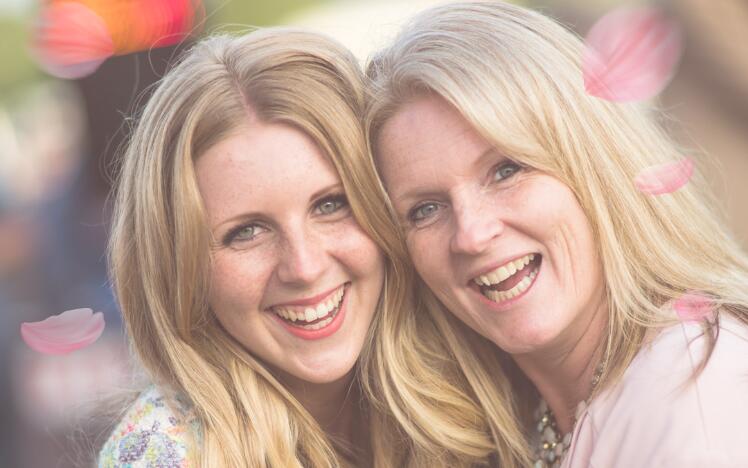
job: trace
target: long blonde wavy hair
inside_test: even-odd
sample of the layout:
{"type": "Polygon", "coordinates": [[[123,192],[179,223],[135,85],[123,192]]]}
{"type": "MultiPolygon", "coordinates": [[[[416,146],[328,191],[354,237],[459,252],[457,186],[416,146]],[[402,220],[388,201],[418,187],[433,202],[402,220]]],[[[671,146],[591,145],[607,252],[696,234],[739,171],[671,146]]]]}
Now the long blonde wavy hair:
{"type": "MultiPolygon", "coordinates": [[[[718,310],[748,323],[748,259],[714,210],[715,202],[700,175],[672,195],[654,196],[639,193],[634,184],[635,175],[644,168],[680,159],[689,154],[677,146],[656,123],[653,109],[642,106],[606,102],[585,93],[581,72],[582,43],[576,35],[542,14],[503,2],[486,1],[449,4],[428,9],[410,20],[390,46],[376,53],[368,63],[369,95],[365,126],[371,151],[376,156],[378,138],[383,124],[411,99],[433,94],[449,102],[478,132],[504,154],[533,169],[545,172],[566,183],[574,192],[593,227],[604,271],[609,317],[605,340],[606,365],[598,391],[616,382],[641,347],[646,331],[672,323],[673,314],[664,314],[662,306],[689,291],[698,291],[712,298],[718,310]]],[[[538,398],[510,365],[504,365],[505,373],[493,373],[488,380],[470,379],[475,391],[487,407],[486,414],[500,439],[499,458],[503,466],[517,466],[527,445],[522,421],[531,398],[538,398]],[[505,380],[512,380],[513,389],[506,390],[505,380]]],[[[421,292],[426,302],[438,302],[421,282],[421,292]]],[[[707,323],[712,348],[718,328],[707,323]]]]}
{"type": "Polygon", "coordinates": [[[331,441],[307,411],[262,364],[220,327],[208,304],[211,238],[195,174],[195,159],[247,120],[247,105],[263,121],[290,124],[310,136],[337,169],[357,222],[381,248],[386,260],[385,282],[375,317],[357,366],[357,380],[368,393],[365,410],[370,424],[372,460],[357,460],[357,466],[392,467],[467,466],[488,464],[495,445],[491,431],[461,371],[428,313],[415,324],[419,306],[408,299],[414,278],[396,228],[388,214],[382,190],[367,152],[361,120],[364,109],[363,75],[354,57],[336,42],[316,34],[284,28],[256,31],[241,37],[215,36],[199,42],[162,80],[139,117],[119,167],[109,251],[111,277],[133,350],[154,383],[170,398],[186,398],[198,427],[193,439],[203,467],[337,467],[350,465],[342,448],[331,441]],[[416,398],[403,397],[393,386],[416,383],[421,387],[416,398]],[[388,329],[388,341],[379,340],[388,329]]]}

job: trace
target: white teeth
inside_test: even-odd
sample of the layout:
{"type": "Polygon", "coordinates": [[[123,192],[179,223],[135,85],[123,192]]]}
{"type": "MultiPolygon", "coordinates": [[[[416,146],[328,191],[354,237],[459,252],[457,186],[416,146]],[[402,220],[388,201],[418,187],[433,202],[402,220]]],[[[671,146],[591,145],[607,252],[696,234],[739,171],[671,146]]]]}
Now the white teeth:
{"type": "MultiPolygon", "coordinates": [[[[302,309],[290,307],[275,307],[270,309],[279,316],[287,320],[294,322],[312,322],[328,315],[339,306],[344,294],[344,286],[342,286],[325,301],[321,302],[315,307],[306,307],[302,309]]],[[[330,323],[333,317],[329,317],[315,324],[308,324],[298,323],[297,326],[311,330],[316,330],[330,323]]]]}
{"type": "Polygon", "coordinates": [[[503,279],[507,278],[512,275],[511,274],[508,269],[504,266],[500,267],[496,270],[496,276],[497,282],[503,281],[502,277],[503,279]]]}
{"type": "Polygon", "coordinates": [[[534,259],[535,254],[530,254],[501,266],[492,271],[478,277],[473,280],[476,283],[481,286],[488,286],[497,284],[505,280],[515,274],[522,269],[534,259]]]}
{"type": "Polygon", "coordinates": [[[316,318],[320,318],[325,316],[329,310],[329,309],[326,302],[323,302],[318,305],[316,309],[316,318]]]}
{"type": "Polygon", "coordinates": [[[486,290],[481,292],[483,294],[494,302],[502,302],[513,298],[525,292],[530,286],[537,275],[538,270],[536,269],[526,276],[516,285],[512,288],[506,291],[486,290]]]}

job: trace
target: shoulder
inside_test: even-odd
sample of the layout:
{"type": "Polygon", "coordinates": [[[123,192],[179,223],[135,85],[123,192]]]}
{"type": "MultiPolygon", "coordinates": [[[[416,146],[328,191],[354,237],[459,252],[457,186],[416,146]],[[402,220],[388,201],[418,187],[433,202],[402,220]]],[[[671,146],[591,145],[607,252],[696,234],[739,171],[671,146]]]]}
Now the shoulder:
{"type": "Polygon", "coordinates": [[[724,406],[728,399],[737,408],[748,410],[748,392],[742,392],[748,388],[748,326],[727,314],[721,314],[717,336],[712,352],[708,355],[710,340],[703,330],[700,324],[684,322],[663,330],[642,348],[625,373],[617,391],[620,396],[630,395],[644,402],[650,401],[654,404],[662,403],[663,397],[668,403],[668,407],[685,411],[690,408],[676,407],[676,403],[692,400],[698,403],[698,409],[710,409],[710,414],[724,406]],[[701,373],[696,372],[707,357],[706,365],[701,373]]]}
{"type": "Polygon", "coordinates": [[[663,330],[640,351],[620,381],[597,397],[579,419],[588,445],[594,442],[590,459],[594,466],[661,466],[736,466],[737,462],[748,464],[748,455],[742,447],[748,440],[743,426],[748,417],[748,327],[726,313],[720,317],[718,338],[705,368],[695,379],[694,374],[705,357],[709,342],[700,325],[692,323],[681,323],[663,330]]]}
{"type": "Polygon", "coordinates": [[[133,468],[159,466],[177,468],[193,467],[197,465],[192,440],[194,424],[185,423],[170,409],[164,396],[156,387],[149,387],[137,399],[119,422],[99,453],[98,462],[99,468],[133,468]]]}

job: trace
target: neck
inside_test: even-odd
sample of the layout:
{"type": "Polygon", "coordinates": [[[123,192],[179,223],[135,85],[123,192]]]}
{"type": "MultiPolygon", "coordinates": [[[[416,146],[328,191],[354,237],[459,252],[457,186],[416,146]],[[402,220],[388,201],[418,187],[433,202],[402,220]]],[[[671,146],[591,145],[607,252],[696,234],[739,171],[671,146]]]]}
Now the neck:
{"type": "Polygon", "coordinates": [[[324,383],[312,383],[293,378],[286,375],[281,380],[290,392],[312,416],[331,439],[342,440],[346,445],[354,448],[361,446],[361,441],[365,436],[361,422],[362,411],[360,404],[361,397],[359,388],[354,378],[355,371],[352,371],[336,381],[324,383]]]}
{"type": "Polygon", "coordinates": [[[524,354],[518,354],[512,356],[518,366],[534,385],[553,413],[558,427],[562,434],[570,432],[574,427],[576,409],[579,403],[587,399],[592,391],[592,381],[603,354],[604,333],[607,322],[607,306],[602,304],[589,315],[589,319],[573,326],[554,342],[540,349],[524,354]]]}

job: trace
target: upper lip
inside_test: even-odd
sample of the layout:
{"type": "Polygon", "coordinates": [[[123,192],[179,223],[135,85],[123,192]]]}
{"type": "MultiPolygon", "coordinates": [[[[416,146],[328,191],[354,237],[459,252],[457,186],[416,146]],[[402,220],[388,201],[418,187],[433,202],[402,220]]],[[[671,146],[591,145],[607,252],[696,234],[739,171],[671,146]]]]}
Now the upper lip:
{"type": "Polygon", "coordinates": [[[311,297],[280,303],[271,304],[268,308],[272,308],[282,306],[307,306],[316,305],[332,293],[340,288],[342,284],[330,289],[324,292],[311,297]]]}
{"type": "Polygon", "coordinates": [[[540,255],[539,253],[535,252],[527,252],[522,254],[521,254],[510,257],[505,258],[492,264],[493,266],[483,267],[479,270],[474,271],[468,279],[468,283],[471,283],[474,279],[486,274],[502,266],[531,254],[540,255]]]}

